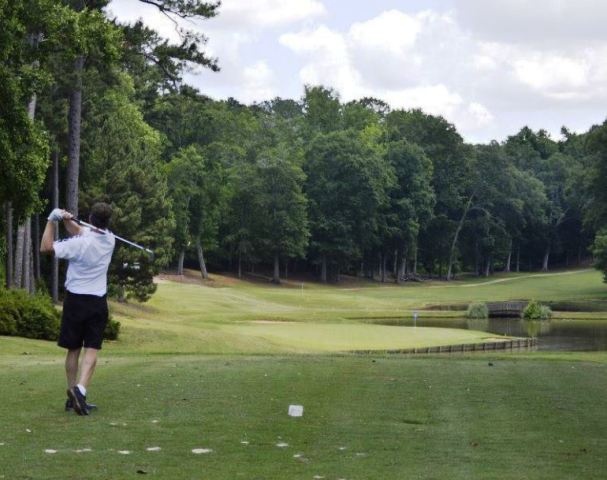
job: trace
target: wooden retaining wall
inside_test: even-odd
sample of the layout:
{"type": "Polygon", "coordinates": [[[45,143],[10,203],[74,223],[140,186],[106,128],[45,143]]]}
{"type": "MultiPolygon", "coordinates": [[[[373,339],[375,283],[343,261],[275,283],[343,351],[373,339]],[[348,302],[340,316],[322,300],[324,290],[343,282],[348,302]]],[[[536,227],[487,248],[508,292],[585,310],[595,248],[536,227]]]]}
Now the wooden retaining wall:
{"type": "Polygon", "coordinates": [[[453,345],[405,349],[375,350],[358,350],[350,351],[350,353],[363,354],[379,354],[383,353],[392,354],[436,354],[451,353],[474,352],[499,351],[503,351],[517,349],[531,348],[537,346],[537,338],[518,338],[516,339],[494,342],[453,345]]]}
{"type": "Polygon", "coordinates": [[[490,302],[486,303],[488,311],[490,317],[520,317],[523,311],[527,306],[529,302],[527,301],[508,301],[504,302],[490,302]]]}

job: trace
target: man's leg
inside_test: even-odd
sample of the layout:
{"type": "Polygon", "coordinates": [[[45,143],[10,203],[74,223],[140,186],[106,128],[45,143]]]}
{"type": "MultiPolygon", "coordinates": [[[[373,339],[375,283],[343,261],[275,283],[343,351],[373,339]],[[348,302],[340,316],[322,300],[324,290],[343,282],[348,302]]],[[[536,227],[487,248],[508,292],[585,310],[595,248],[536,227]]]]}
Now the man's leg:
{"type": "Polygon", "coordinates": [[[85,347],[83,356],[80,367],[80,374],[78,384],[68,389],[68,397],[72,400],[73,408],[78,415],[88,415],[92,407],[86,402],[86,390],[94,372],[97,360],[97,349],[85,347]]]}
{"type": "Polygon", "coordinates": [[[68,350],[66,357],[65,364],[66,377],[67,381],[67,385],[68,389],[76,385],[77,376],[78,370],[78,362],[81,350],[81,348],[77,348],[79,349],[68,350]]]}
{"type": "Polygon", "coordinates": [[[84,355],[81,363],[80,370],[80,375],[78,384],[83,386],[87,389],[93,375],[97,361],[98,350],[93,348],[84,348],[84,355]]]}

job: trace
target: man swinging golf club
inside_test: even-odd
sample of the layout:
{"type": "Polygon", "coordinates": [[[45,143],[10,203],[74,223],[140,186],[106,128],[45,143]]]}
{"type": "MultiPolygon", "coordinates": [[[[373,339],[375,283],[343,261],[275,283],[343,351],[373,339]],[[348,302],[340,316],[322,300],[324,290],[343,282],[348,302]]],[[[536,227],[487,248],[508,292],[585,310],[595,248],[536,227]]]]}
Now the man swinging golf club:
{"type": "Polygon", "coordinates": [[[101,349],[104,330],[108,321],[107,292],[107,272],[115,245],[115,236],[107,229],[112,211],[110,205],[103,203],[95,203],[91,210],[89,221],[93,228],[81,227],[76,219],[68,212],[57,208],[51,212],[42,237],[40,249],[42,253],[54,254],[57,258],[69,260],[65,284],[66,294],[64,301],[61,327],[58,345],[67,349],[65,367],[68,387],[67,392],[66,410],[73,408],[78,415],[88,415],[91,409],[96,407],[86,402],[87,389],[95,369],[98,351],[101,349]],[[61,220],[71,237],[54,242],[55,224],[61,220]],[[82,349],[84,350],[78,377],[78,364],[82,349]]]}

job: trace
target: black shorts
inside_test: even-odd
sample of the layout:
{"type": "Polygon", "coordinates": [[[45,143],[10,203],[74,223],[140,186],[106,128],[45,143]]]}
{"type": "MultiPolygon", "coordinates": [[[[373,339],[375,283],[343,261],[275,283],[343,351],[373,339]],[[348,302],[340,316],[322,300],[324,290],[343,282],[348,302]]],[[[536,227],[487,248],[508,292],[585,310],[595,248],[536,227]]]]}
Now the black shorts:
{"type": "Polygon", "coordinates": [[[108,309],[106,296],[101,297],[93,295],[79,294],[75,294],[68,291],[63,303],[63,312],[58,345],[64,348],[71,350],[77,349],[83,347],[88,348],[101,349],[103,338],[103,334],[108,321],[108,309]]]}

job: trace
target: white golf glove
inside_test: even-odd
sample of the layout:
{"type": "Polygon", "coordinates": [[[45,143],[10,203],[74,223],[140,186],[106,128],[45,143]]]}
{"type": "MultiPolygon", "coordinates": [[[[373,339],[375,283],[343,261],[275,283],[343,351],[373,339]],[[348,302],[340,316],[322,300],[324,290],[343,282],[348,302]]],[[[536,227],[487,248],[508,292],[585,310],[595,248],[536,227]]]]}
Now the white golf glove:
{"type": "Polygon", "coordinates": [[[62,221],[64,217],[64,210],[57,208],[55,208],[50,214],[48,218],[49,221],[62,221]]]}

